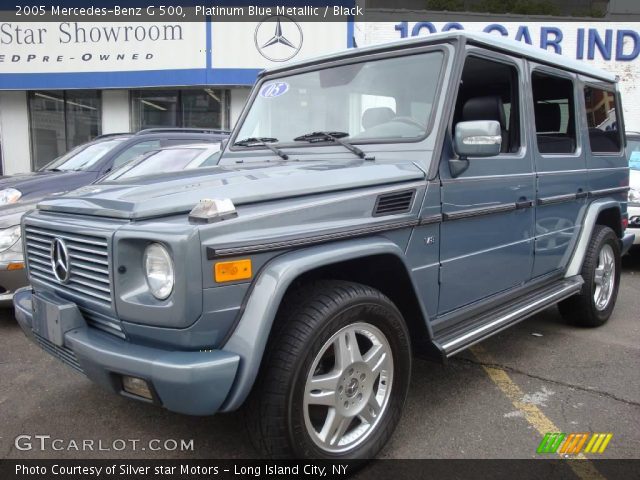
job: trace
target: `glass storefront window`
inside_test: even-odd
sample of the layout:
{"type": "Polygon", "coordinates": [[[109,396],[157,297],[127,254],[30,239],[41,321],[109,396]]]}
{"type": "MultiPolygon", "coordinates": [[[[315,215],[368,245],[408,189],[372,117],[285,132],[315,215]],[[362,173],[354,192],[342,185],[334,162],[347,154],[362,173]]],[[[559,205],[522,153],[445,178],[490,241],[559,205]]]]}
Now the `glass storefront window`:
{"type": "Polygon", "coordinates": [[[132,109],[134,130],[151,128],[182,127],[191,128],[206,128],[225,129],[229,128],[229,91],[222,89],[204,88],[202,89],[163,90],[136,90],[131,92],[132,109]]]}
{"type": "Polygon", "coordinates": [[[37,91],[29,92],[29,110],[33,168],[37,169],[47,164],[73,147],[89,141],[101,133],[101,99],[99,91],[87,90],[74,90],[72,91],[37,91]]]}
{"type": "Polygon", "coordinates": [[[166,90],[148,90],[144,91],[132,91],[132,110],[134,118],[134,125],[137,126],[136,130],[148,128],[169,127],[177,126],[177,122],[179,98],[179,92],[166,90]]]}

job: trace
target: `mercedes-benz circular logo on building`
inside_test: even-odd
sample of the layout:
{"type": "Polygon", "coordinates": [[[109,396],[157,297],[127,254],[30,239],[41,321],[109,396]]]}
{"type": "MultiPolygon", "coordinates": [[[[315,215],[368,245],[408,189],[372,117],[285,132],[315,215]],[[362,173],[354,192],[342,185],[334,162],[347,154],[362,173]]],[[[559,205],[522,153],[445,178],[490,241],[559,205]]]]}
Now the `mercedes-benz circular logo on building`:
{"type": "Polygon", "coordinates": [[[292,58],[297,55],[301,48],[303,43],[303,35],[301,27],[293,20],[289,17],[285,16],[269,16],[257,25],[254,36],[255,44],[258,51],[262,56],[271,61],[278,62],[283,62],[292,58]]]}
{"type": "Polygon", "coordinates": [[[69,256],[66,244],[61,238],[54,238],[51,243],[50,252],[52,269],[56,278],[60,283],[64,283],[68,282],[70,274],[69,256]]]}

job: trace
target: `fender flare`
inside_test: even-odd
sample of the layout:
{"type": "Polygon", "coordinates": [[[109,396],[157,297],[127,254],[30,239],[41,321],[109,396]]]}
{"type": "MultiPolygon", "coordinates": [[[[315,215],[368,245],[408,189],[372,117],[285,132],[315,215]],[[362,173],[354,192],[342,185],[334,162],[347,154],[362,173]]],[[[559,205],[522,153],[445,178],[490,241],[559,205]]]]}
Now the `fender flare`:
{"type": "MultiPolygon", "coordinates": [[[[241,317],[233,333],[222,349],[240,355],[241,359],[233,386],[220,410],[229,411],[239,408],[249,394],[257,376],[272,326],[283,296],[294,280],[304,273],[320,267],[344,261],[373,255],[392,254],[400,259],[409,273],[404,257],[404,252],[398,245],[383,237],[370,238],[338,242],[293,251],[276,257],[263,268],[253,286],[241,317]]],[[[428,319],[424,305],[411,275],[409,275],[425,320],[428,319]]]]}
{"type": "Polygon", "coordinates": [[[585,255],[595,226],[598,215],[603,211],[611,208],[615,208],[621,212],[620,202],[612,200],[597,200],[588,205],[581,231],[572,256],[566,269],[565,277],[571,277],[580,274],[585,255]]]}

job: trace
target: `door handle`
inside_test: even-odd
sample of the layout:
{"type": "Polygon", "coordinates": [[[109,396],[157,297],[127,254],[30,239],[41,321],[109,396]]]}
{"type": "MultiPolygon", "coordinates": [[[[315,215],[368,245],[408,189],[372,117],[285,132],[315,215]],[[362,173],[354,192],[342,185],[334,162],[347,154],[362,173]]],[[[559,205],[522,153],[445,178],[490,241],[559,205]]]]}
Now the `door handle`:
{"type": "Polygon", "coordinates": [[[576,199],[580,199],[587,198],[588,196],[588,192],[583,190],[584,189],[580,188],[577,191],[576,195],[576,199]]]}
{"type": "Polygon", "coordinates": [[[526,198],[522,197],[515,203],[516,209],[522,209],[529,208],[533,206],[533,201],[531,200],[527,200],[526,198]]]}

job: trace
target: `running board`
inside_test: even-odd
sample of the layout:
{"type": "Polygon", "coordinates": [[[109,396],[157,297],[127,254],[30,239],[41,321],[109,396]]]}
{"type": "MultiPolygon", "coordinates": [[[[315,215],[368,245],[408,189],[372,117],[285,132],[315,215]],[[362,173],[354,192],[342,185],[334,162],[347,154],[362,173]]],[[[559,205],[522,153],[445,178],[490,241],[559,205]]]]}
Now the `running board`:
{"type": "Polygon", "coordinates": [[[465,325],[470,326],[462,329],[457,329],[453,332],[447,331],[433,340],[445,357],[449,357],[549,307],[579,292],[584,282],[581,275],[563,279],[548,286],[543,287],[506,305],[502,305],[491,311],[482,313],[475,318],[465,321],[465,325]]]}

